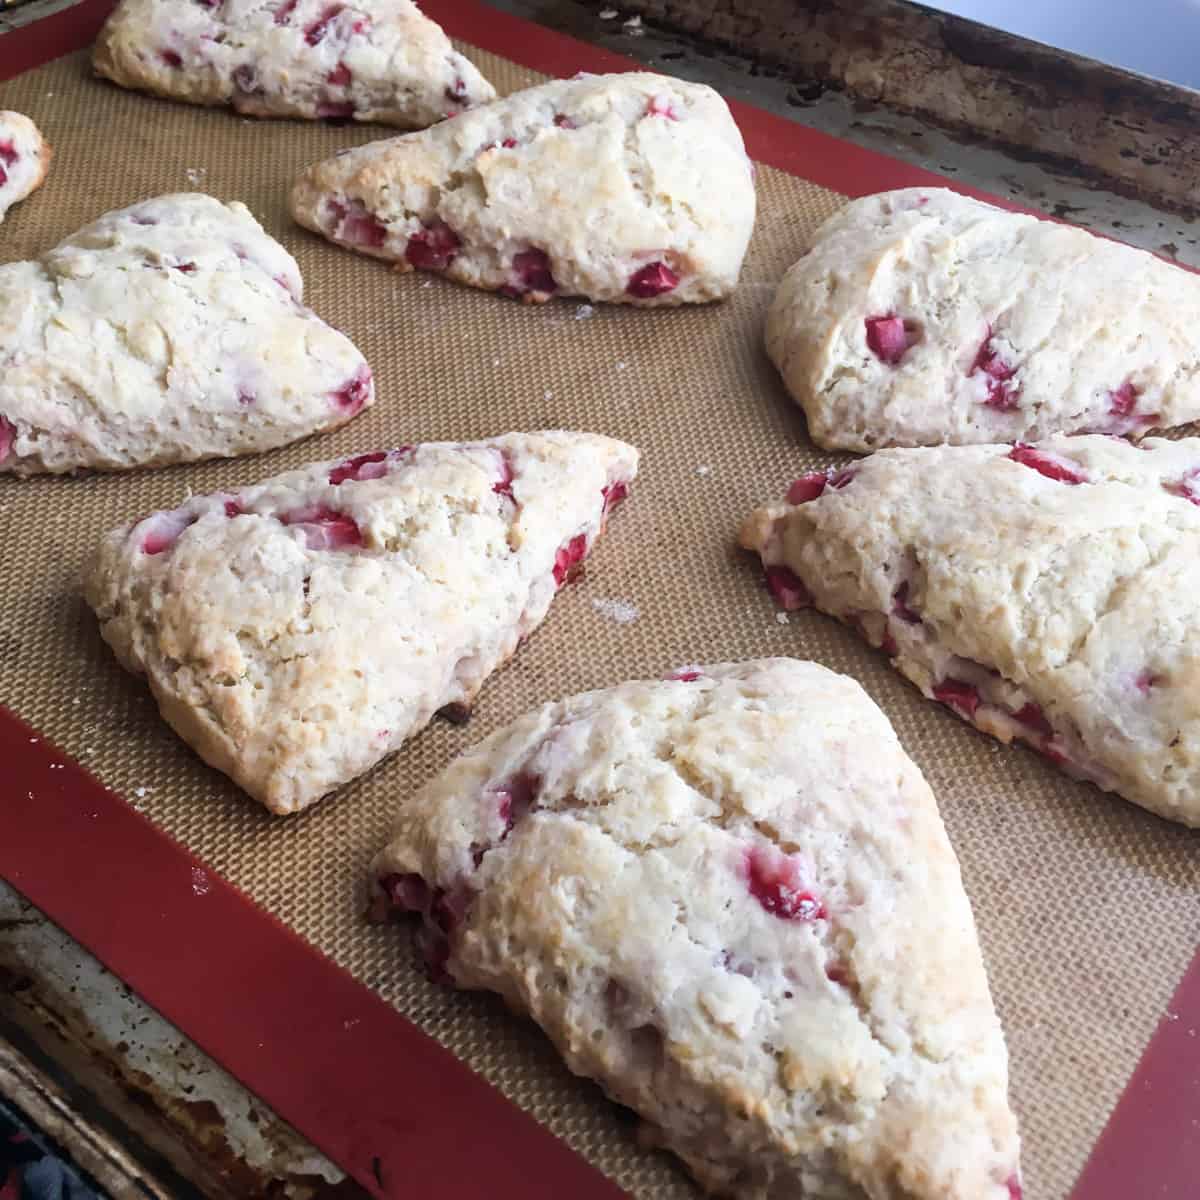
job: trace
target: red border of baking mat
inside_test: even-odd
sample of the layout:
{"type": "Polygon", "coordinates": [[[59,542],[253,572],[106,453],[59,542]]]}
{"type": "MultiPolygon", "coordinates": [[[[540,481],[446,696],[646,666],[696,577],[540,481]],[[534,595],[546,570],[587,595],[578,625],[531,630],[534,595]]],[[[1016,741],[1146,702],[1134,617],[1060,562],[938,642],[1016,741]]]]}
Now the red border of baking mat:
{"type": "MultiPolygon", "coordinates": [[[[435,1184],[443,1198],[522,1196],[526,1200],[616,1200],[621,1190],[373,993],[218,876],[6,709],[0,707],[0,873],[376,1196],[393,1197],[435,1184]],[[193,871],[203,871],[208,890],[197,898],[193,871]],[[304,1070],[295,1069],[297,1046],[304,1050],[304,1070]]],[[[1200,954],[1191,965],[1085,1166],[1071,1200],[1197,1200],[1200,1164],[1200,954]]],[[[894,187],[936,185],[1004,201],[740,102],[730,102],[753,158],[851,197],[894,187]]],[[[423,9],[453,35],[546,74],[639,69],[641,64],[471,0],[424,0],[423,9]]],[[[85,0],[76,6],[0,36],[0,81],[90,43],[114,0],[85,0]]]]}

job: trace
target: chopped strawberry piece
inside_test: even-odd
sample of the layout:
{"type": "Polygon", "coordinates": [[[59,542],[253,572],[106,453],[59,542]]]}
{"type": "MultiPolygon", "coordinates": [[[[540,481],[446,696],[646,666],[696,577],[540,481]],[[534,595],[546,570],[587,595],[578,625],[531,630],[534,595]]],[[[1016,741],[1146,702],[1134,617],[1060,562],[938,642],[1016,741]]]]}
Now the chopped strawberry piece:
{"type": "Polygon", "coordinates": [[[1110,407],[1110,413],[1117,416],[1126,417],[1131,415],[1141,392],[1128,379],[1119,388],[1109,393],[1110,407]]]}
{"type": "Polygon", "coordinates": [[[556,553],[553,574],[556,583],[560,588],[571,577],[574,569],[584,557],[587,551],[587,540],[586,535],[581,533],[572,538],[565,546],[559,548],[556,553]]]}
{"type": "Polygon", "coordinates": [[[986,406],[1002,411],[1013,411],[1019,406],[1019,388],[1010,383],[1016,372],[1016,367],[1006,362],[992,343],[992,331],[989,324],[987,333],[976,354],[968,375],[983,372],[987,379],[987,396],[984,402],[986,406]]]}
{"type": "Polygon", "coordinates": [[[857,472],[852,468],[848,468],[832,473],[828,478],[828,486],[834,490],[840,490],[848,485],[853,479],[857,472]]]}
{"type": "Polygon", "coordinates": [[[1032,702],[1024,704],[1014,715],[1015,720],[1045,737],[1052,737],[1054,731],[1040,706],[1032,702]]]}
{"type": "Polygon", "coordinates": [[[383,451],[363,454],[344,461],[331,471],[328,478],[330,484],[336,486],[348,481],[361,481],[379,478],[387,474],[387,465],[388,453],[383,451]]]}
{"type": "Polygon", "coordinates": [[[352,378],[341,388],[330,395],[336,406],[352,416],[362,409],[370,395],[372,376],[369,366],[363,364],[352,378]]]}
{"type": "Polygon", "coordinates": [[[344,9],[344,5],[331,5],[324,10],[318,19],[304,28],[305,42],[310,46],[315,46],[321,42],[328,31],[328,27],[344,9]]]}
{"type": "Polygon", "coordinates": [[[16,428],[4,417],[0,415],[0,464],[4,463],[11,454],[16,435],[16,428]]]}
{"type": "Polygon", "coordinates": [[[680,283],[680,277],[663,262],[655,261],[639,269],[630,279],[625,291],[636,298],[650,299],[672,291],[680,283]]]}
{"type": "Polygon", "coordinates": [[[1023,1192],[1016,1173],[1010,1176],[1006,1182],[1010,1200],[1023,1200],[1023,1192]]]}
{"type": "Polygon", "coordinates": [[[699,667],[690,666],[679,668],[666,678],[672,681],[685,682],[692,682],[702,678],[703,674],[699,667]]]}
{"type": "Polygon", "coordinates": [[[1039,746],[1035,747],[1040,753],[1056,765],[1061,766],[1068,764],[1070,760],[1062,743],[1050,738],[1039,746]]]}
{"type": "Polygon", "coordinates": [[[387,227],[367,210],[361,200],[353,199],[345,203],[334,200],[327,201],[327,210],[335,225],[334,236],[351,244],[377,248],[383,245],[387,237],[387,227]]]}
{"type": "Polygon", "coordinates": [[[573,119],[562,113],[557,113],[553,119],[553,123],[556,127],[571,130],[575,130],[577,126],[573,119]]]}
{"type": "Polygon", "coordinates": [[[829,478],[825,472],[818,471],[808,473],[796,479],[790,486],[786,495],[786,502],[797,505],[811,501],[819,497],[824,492],[829,478]]]}
{"type": "Polygon", "coordinates": [[[825,975],[831,981],[843,987],[849,987],[852,980],[848,967],[843,962],[828,962],[825,967],[825,975]]]}
{"type": "Polygon", "coordinates": [[[170,264],[173,269],[185,274],[190,274],[195,272],[197,268],[195,262],[180,263],[170,264]]]}
{"type": "Polygon", "coordinates": [[[199,519],[199,514],[185,512],[181,509],[156,513],[141,523],[141,550],[145,555],[159,555],[172,547],[184,531],[199,519]]]}
{"type": "Polygon", "coordinates": [[[317,104],[317,114],[319,118],[333,120],[353,118],[356,108],[352,101],[337,102],[331,101],[322,101],[317,104]]]}
{"type": "Polygon", "coordinates": [[[921,624],[921,616],[907,605],[910,586],[909,581],[902,581],[897,587],[893,594],[892,614],[909,624],[921,624]]]}
{"type": "Polygon", "coordinates": [[[512,270],[515,283],[505,290],[507,295],[515,293],[515,298],[531,293],[547,295],[551,295],[557,291],[558,285],[552,273],[550,260],[547,254],[542,250],[534,248],[516,253],[512,261],[512,270]]]}
{"type": "Polygon", "coordinates": [[[664,95],[656,95],[649,101],[646,112],[649,116],[661,116],[673,121],[679,121],[680,117],[670,98],[664,95]]]}
{"type": "Polygon", "coordinates": [[[973,719],[980,702],[980,696],[975,687],[964,681],[948,677],[934,687],[933,694],[935,699],[953,708],[969,719],[973,719]]]}
{"type": "Polygon", "coordinates": [[[284,525],[300,529],[303,533],[309,550],[334,550],[349,547],[361,546],[364,542],[358,524],[352,518],[325,505],[310,505],[282,514],[279,518],[284,525]]]}
{"type": "Polygon", "coordinates": [[[226,517],[231,519],[243,514],[244,510],[239,500],[235,496],[224,500],[224,509],[226,517]]]}
{"type": "Polygon", "coordinates": [[[171,49],[164,49],[160,51],[160,58],[167,65],[176,68],[181,68],[183,64],[182,56],[176,51],[171,49]]]}
{"type": "Polygon", "coordinates": [[[19,157],[14,141],[0,141],[0,157],[6,165],[11,166],[15,164],[19,157]]]}
{"type": "MultiPolygon", "coordinates": [[[[8,174],[6,168],[2,165],[0,165],[0,187],[3,187],[8,181],[8,174]]],[[[1,1196],[0,1200],[2,1200],[1,1196]]]]}
{"type": "Polygon", "coordinates": [[[537,777],[522,772],[494,789],[498,804],[498,812],[504,827],[500,840],[504,840],[516,825],[530,810],[534,805],[540,781],[537,777]]]}
{"type": "Polygon", "coordinates": [[[396,874],[385,877],[380,883],[394,908],[407,912],[425,912],[432,902],[432,893],[424,879],[419,874],[396,874]]]}
{"type": "Polygon", "coordinates": [[[274,19],[275,25],[284,25],[288,23],[292,14],[300,1],[298,0],[286,0],[275,10],[274,19]]]}
{"type": "Polygon", "coordinates": [[[1200,506],[1200,468],[1196,468],[1186,473],[1179,481],[1164,481],[1162,487],[1169,493],[1188,500],[1192,504],[1200,506]]]}
{"type": "Polygon", "coordinates": [[[460,101],[466,99],[468,92],[467,86],[464,79],[457,76],[453,84],[445,89],[446,98],[453,101],[460,101]]]}
{"type": "Polygon", "coordinates": [[[884,363],[891,366],[898,365],[915,340],[907,328],[903,318],[894,314],[883,316],[866,318],[865,323],[867,344],[872,353],[884,363]]]}
{"type": "Polygon", "coordinates": [[[1162,677],[1147,670],[1139,674],[1135,680],[1135,688],[1143,695],[1148,695],[1153,688],[1159,685],[1162,681],[1162,677]]]}
{"type": "Polygon", "coordinates": [[[812,597],[803,583],[790,568],[783,566],[772,566],[765,569],[766,584],[770,592],[784,610],[793,611],[813,606],[812,597]]]}
{"type": "Polygon", "coordinates": [[[238,390],[237,399],[240,406],[249,407],[255,403],[257,398],[254,392],[244,388],[238,390]]]}
{"type": "Polygon", "coordinates": [[[801,866],[796,858],[782,853],[774,848],[756,847],[747,854],[745,862],[750,892],[767,912],[782,919],[808,921],[826,919],[827,913],[822,903],[810,892],[803,888],[801,866]]]}
{"type": "Polygon", "coordinates": [[[514,477],[509,457],[501,452],[501,475],[499,480],[493,484],[492,492],[504,496],[511,501],[514,500],[512,489],[512,484],[514,477]]]}
{"type": "Polygon", "coordinates": [[[338,87],[348,87],[352,82],[352,72],[344,61],[338,64],[333,70],[329,72],[326,78],[328,85],[338,87]]]}
{"type": "Polygon", "coordinates": [[[602,488],[603,510],[606,514],[614,509],[625,500],[628,494],[628,484],[624,481],[618,480],[602,488]]]}
{"type": "Polygon", "coordinates": [[[446,223],[436,218],[425,224],[423,229],[409,237],[405,253],[406,260],[416,268],[435,271],[445,270],[454,260],[461,245],[460,239],[446,223]]]}
{"type": "Polygon", "coordinates": [[[1018,442],[1009,453],[1008,458],[1033,469],[1051,480],[1076,485],[1087,482],[1087,476],[1070,460],[1042,451],[1031,445],[1018,442]]]}
{"type": "Polygon", "coordinates": [[[517,139],[508,136],[507,138],[503,139],[501,143],[502,148],[508,149],[515,148],[518,144],[517,139]]]}

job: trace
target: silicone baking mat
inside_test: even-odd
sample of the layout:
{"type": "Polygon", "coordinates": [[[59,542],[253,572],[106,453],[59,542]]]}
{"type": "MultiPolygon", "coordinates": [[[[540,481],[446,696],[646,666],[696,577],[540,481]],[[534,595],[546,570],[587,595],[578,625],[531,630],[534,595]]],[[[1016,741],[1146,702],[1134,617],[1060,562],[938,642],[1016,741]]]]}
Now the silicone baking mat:
{"type": "MultiPolygon", "coordinates": [[[[813,448],[761,350],[761,323],[774,286],[821,220],[853,194],[939,179],[740,105],[735,110],[759,166],[759,220],[738,293],[723,305],[652,313],[561,301],[529,308],[419,274],[401,276],[297,229],[286,214],[287,185],[304,164],[389,133],[381,128],[248,120],[131,94],[91,78],[85,46],[105,5],[93,0],[0,41],[0,105],[32,114],[57,152],[45,187],[0,225],[0,258],[33,257],[96,215],[153,194],[192,189],[243,202],[300,260],[310,305],[354,338],[376,370],[378,405],[336,433],[256,458],[76,479],[0,480],[0,698],[33,728],[0,720],[0,870],[377,1195],[398,1196],[435,1179],[443,1196],[588,1196],[691,1197],[695,1190],[668,1156],[640,1151],[630,1119],[565,1070],[540,1034],[487,997],[455,994],[429,984],[413,964],[406,931],[363,922],[362,873],[404,797],[466,746],[535,704],[579,690],[663,674],[678,664],[790,653],[856,676],[886,711],[934,788],[963,866],[1012,1057],[1012,1095],[1022,1123],[1027,1197],[1068,1195],[1141,1058],[1142,1068],[1076,1191],[1078,1199],[1193,1196],[1200,1173],[1197,1008],[1177,986],[1196,950],[1200,893],[1197,836],[1062,776],[1026,750],[1002,748],[922,699],[848,631],[811,612],[779,621],[752,561],[732,547],[739,519],[806,469],[833,461],[813,448]],[[374,771],[301,817],[273,818],[192,755],[159,720],[145,687],[116,667],[78,593],[78,570],[107,528],[196,492],[236,488],[302,463],[408,442],[468,438],[546,426],[588,429],[625,438],[644,450],[643,474],[576,584],[560,594],[543,629],[485,687],[465,729],[437,722],[374,771]]],[[[472,3],[426,4],[503,94],[554,74],[629,68],[629,62],[472,3]]]]}

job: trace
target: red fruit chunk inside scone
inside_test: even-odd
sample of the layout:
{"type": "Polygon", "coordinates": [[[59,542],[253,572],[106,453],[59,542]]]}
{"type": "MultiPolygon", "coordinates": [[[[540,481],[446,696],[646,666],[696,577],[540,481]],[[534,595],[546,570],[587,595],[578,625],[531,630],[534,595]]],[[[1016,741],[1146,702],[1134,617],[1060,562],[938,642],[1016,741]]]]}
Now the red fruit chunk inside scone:
{"type": "Polygon", "coordinates": [[[444,221],[435,220],[409,237],[404,255],[410,264],[419,269],[434,271],[443,271],[454,261],[461,244],[460,239],[444,221]]]}
{"type": "Polygon", "coordinates": [[[534,803],[540,781],[536,777],[526,773],[520,773],[506,783],[497,786],[494,790],[498,807],[498,814],[503,826],[501,840],[507,837],[516,825],[530,810],[534,803]]]}
{"type": "Polygon", "coordinates": [[[587,551],[587,538],[585,534],[578,534],[556,552],[553,574],[556,584],[560,587],[571,577],[574,570],[585,556],[587,551]]]}
{"type": "Polygon", "coordinates": [[[1012,381],[1017,369],[1006,360],[994,342],[990,325],[987,334],[977,352],[969,374],[982,373],[986,378],[987,395],[984,403],[989,407],[1002,411],[1010,411],[1019,407],[1019,387],[1012,381]]]}
{"type": "Polygon", "coordinates": [[[933,695],[939,701],[957,710],[968,719],[973,718],[980,702],[980,697],[976,688],[962,680],[947,678],[934,686],[933,695]]]}
{"type": "Polygon", "coordinates": [[[10,456],[16,436],[16,428],[4,417],[0,415],[0,465],[10,456]]]}
{"type": "Polygon", "coordinates": [[[279,518],[284,525],[298,529],[303,533],[307,547],[314,550],[332,550],[363,546],[363,538],[357,523],[349,516],[324,505],[310,505],[281,514],[279,518]]]}
{"type": "Polygon", "coordinates": [[[1066,457],[1042,450],[1030,445],[1018,443],[1007,456],[1014,461],[1031,468],[1050,479],[1072,485],[1089,482],[1087,476],[1079,466],[1066,457]]]}
{"type": "Polygon", "coordinates": [[[765,571],[766,584],[772,595],[784,610],[791,611],[812,607],[812,597],[803,583],[792,569],[785,566],[777,565],[768,567],[765,571]]]}
{"type": "Polygon", "coordinates": [[[865,323],[867,344],[872,353],[883,362],[891,366],[897,366],[904,357],[907,351],[917,340],[914,326],[907,322],[902,317],[894,315],[866,318],[865,323]]]}
{"type": "Polygon", "coordinates": [[[355,376],[333,394],[333,399],[337,407],[351,415],[355,414],[361,410],[370,396],[372,379],[372,371],[365,364],[356,372],[355,376]]]}
{"type": "Polygon", "coordinates": [[[354,245],[372,248],[382,248],[387,238],[387,230],[383,223],[365,208],[361,200],[353,199],[344,202],[331,198],[328,202],[328,211],[334,223],[333,236],[354,245]]]}
{"type": "Polygon", "coordinates": [[[674,290],[680,282],[680,277],[663,262],[657,261],[643,267],[633,274],[627,286],[628,293],[635,297],[644,299],[656,297],[674,290]]]}
{"type": "Polygon", "coordinates": [[[511,269],[512,282],[500,290],[503,294],[513,299],[521,299],[527,296],[532,300],[546,300],[559,289],[552,273],[549,257],[543,250],[534,248],[519,252],[513,257],[511,269]]]}
{"type": "Polygon", "coordinates": [[[823,905],[805,886],[802,867],[796,858],[781,853],[773,847],[755,847],[746,854],[745,867],[750,893],[768,913],[786,920],[814,920],[825,919],[827,914],[823,905]]]}

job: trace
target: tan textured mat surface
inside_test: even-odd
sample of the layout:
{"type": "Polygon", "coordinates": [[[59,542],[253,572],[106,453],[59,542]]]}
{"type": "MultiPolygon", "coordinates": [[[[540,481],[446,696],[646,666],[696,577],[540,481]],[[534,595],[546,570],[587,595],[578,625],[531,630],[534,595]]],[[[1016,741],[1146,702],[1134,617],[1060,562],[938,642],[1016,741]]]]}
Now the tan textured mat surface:
{"type": "MultiPolygon", "coordinates": [[[[254,459],[81,479],[0,480],[0,698],[70,751],[154,820],[471,1064],[639,1197],[689,1197],[693,1189],[666,1157],[637,1151],[631,1126],[590,1087],[570,1078],[542,1038],[489,999],[436,990],[414,969],[406,936],[361,922],[362,874],[404,796],[464,747],[532,705],[577,690],[663,674],[678,663],[781,654],[809,657],[857,677],[886,711],[933,786],[964,868],[1012,1055],[1014,1099],[1023,1124],[1027,1197],[1064,1198],[1196,947],[1199,839],[1062,775],[1027,751],[1003,749],[925,701],[848,631],[810,612],[780,623],[750,559],[732,548],[739,518],[825,456],[813,450],[761,351],[760,328],[773,285],[840,197],[774,170],[759,170],[760,219],[737,298],[720,307],[658,312],[583,307],[567,300],[532,309],[420,275],[400,276],[298,230],[285,215],[286,188],[301,165],[388,131],[252,121],[127,94],[89,78],[86,56],[72,56],[0,87],[0,105],[30,112],[57,150],[47,185],[0,226],[0,261],[34,256],[100,213],[158,193],[194,189],[241,200],[299,257],[312,307],[356,339],[375,369],[380,402],[340,432],[254,459]],[[468,438],[554,426],[594,430],[630,440],[644,451],[642,476],[576,585],[561,593],[543,629],[486,685],[468,727],[437,723],[368,776],[301,817],[274,819],[195,758],[158,719],[145,687],[116,667],[77,591],[78,570],[102,531],[195,492],[238,487],[304,462],[413,441],[468,438]],[[636,605],[637,619],[618,623],[606,599],[636,605]]],[[[485,54],[471,54],[502,92],[533,81],[532,74],[485,54]]]]}

